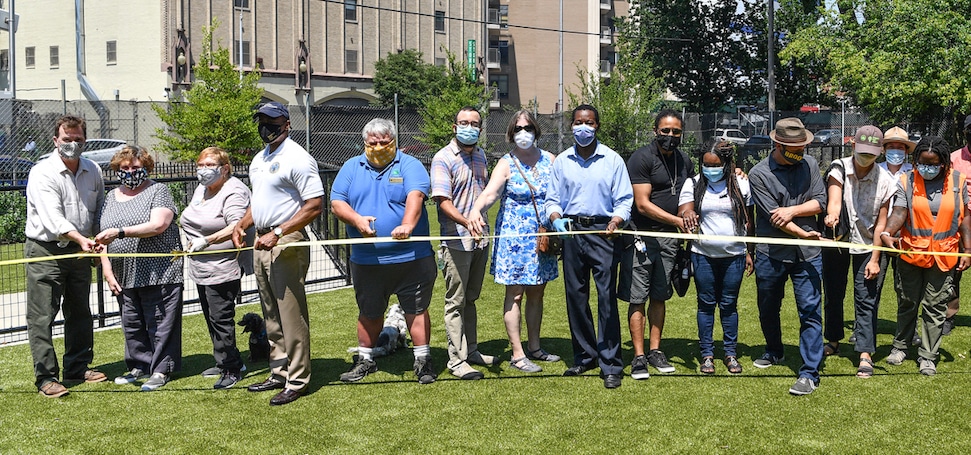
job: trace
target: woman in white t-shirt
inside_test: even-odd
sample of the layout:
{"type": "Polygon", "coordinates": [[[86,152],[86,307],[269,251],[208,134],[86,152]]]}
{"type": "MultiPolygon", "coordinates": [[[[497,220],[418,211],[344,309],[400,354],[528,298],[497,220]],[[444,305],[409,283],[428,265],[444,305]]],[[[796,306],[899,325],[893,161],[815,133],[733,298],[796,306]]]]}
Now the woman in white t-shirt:
{"type": "MultiPolygon", "coordinates": [[[[701,360],[700,373],[711,374],[715,373],[713,331],[715,308],[718,306],[723,333],[724,362],[730,374],[740,374],[743,370],[737,359],[738,318],[737,299],[743,275],[753,273],[753,261],[745,243],[715,240],[700,240],[692,243],[691,248],[698,302],[697,318],[701,360]]],[[[684,219],[686,228],[706,235],[751,236],[755,233],[751,213],[752,203],[748,181],[735,173],[735,145],[726,141],[721,141],[703,149],[708,150],[703,156],[699,175],[686,181],[680,193],[678,211],[684,219]]]]}

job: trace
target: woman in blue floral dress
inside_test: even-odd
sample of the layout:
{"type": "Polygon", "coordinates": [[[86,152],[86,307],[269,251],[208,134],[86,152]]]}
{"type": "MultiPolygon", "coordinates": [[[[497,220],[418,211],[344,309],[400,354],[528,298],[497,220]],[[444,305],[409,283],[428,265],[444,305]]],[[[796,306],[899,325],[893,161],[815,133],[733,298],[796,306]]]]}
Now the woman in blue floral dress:
{"type": "Polygon", "coordinates": [[[471,225],[480,227],[475,231],[479,234],[484,223],[479,213],[490,206],[501,196],[501,204],[497,218],[495,233],[500,237],[495,240],[490,272],[495,276],[495,282],[506,285],[504,308],[504,322],[512,349],[511,367],[524,372],[535,373],[543,370],[533,360],[549,362],[559,361],[561,357],[547,352],[540,347],[540,329],[542,321],[543,301],[546,283],[558,277],[556,256],[536,253],[536,236],[519,237],[515,235],[537,233],[540,220],[548,220],[543,207],[547,188],[550,184],[553,155],[538,148],[535,143],[541,132],[531,112],[523,110],[514,115],[507,130],[507,140],[516,144],[515,148],[497,163],[488,185],[476,202],[469,219],[471,225]],[[521,344],[521,306],[525,306],[528,338],[526,351],[521,344]],[[529,305],[524,305],[524,296],[529,305]]]}

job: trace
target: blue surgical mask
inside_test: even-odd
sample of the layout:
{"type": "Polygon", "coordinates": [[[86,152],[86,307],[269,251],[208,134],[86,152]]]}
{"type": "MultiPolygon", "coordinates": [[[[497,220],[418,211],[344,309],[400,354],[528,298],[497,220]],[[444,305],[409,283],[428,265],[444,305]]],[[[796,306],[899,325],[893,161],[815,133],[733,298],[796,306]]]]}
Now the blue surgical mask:
{"type": "Polygon", "coordinates": [[[714,167],[704,166],[702,168],[702,172],[706,179],[710,182],[719,182],[724,179],[725,171],[723,166],[714,167]]]}
{"type": "Polygon", "coordinates": [[[478,140],[480,132],[478,128],[468,125],[470,126],[458,126],[456,130],[456,139],[461,143],[465,145],[471,146],[476,144],[478,140]]]}
{"type": "Polygon", "coordinates": [[[906,156],[905,151],[900,149],[886,149],[886,162],[891,165],[900,165],[904,163],[906,156]]]}
{"type": "Polygon", "coordinates": [[[921,177],[925,180],[932,180],[936,179],[939,175],[942,169],[942,165],[917,164],[917,170],[921,177]]]}
{"type": "Polygon", "coordinates": [[[596,130],[592,127],[585,124],[573,126],[573,130],[574,138],[577,144],[582,147],[585,147],[591,144],[595,139],[596,130]]]}

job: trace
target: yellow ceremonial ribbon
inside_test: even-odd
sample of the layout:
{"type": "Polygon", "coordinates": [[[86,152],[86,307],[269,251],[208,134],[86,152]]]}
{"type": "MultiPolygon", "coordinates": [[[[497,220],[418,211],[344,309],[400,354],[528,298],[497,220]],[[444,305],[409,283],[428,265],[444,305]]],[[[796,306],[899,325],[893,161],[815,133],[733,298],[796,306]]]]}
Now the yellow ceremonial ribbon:
{"type": "MultiPolygon", "coordinates": [[[[902,254],[919,254],[941,256],[971,256],[971,253],[943,252],[915,252],[886,247],[829,240],[809,240],[785,238],[709,235],[704,234],[615,230],[612,234],[630,234],[644,237],[673,238],[698,241],[702,240],[728,242],[756,243],[795,246],[814,246],[828,248],[855,248],[902,254]]],[[[174,258],[189,256],[230,253],[252,250],[253,246],[219,250],[206,250],[189,253],[182,251],[174,251],[166,253],[95,253],[81,252],[61,255],[15,259],[0,261],[0,266],[85,257],[97,258],[104,257],[141,257],[145,258],[162,257],[170,257],[174,258]]],[[[301,246],[318,246],[367,244],[391,242],[407,242],[461,240],[462,236],[413,236],[406,239],[394,239],[390,237],[371,237],[291,242],[276,247],[283,248],[301,246]]],[[[571,231],[562,233],[553,231],[542,233],[490,235],[480,237],[487,239],[509,238],[541,236],[607,234],[607,231],[571,231]]]]}

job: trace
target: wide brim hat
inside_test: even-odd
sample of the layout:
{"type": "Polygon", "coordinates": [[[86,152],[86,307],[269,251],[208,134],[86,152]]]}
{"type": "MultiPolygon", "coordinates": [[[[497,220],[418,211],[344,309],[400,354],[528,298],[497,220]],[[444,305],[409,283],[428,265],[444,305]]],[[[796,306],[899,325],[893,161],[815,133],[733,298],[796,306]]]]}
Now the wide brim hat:
{"type": "Polygon", "coordinates": [[[785,145],[796,146],[807,145],[813,141],[814,136],[803,124],[798,118],[783,118],[777,122],[774,130],[769,133],[770,138],[775,142],[785,145]]]}
{"type": "Polygon", "coordinates": [[[913,153],[916,146],[916,143],[910,140],[907,132],[903,129],[899,127],[893,127],[886,131],[883,136],[883,144],[885,149],[886,144],[893,142],[899,142],[905,144],[906,151],[908,154],[913,153]]]}

